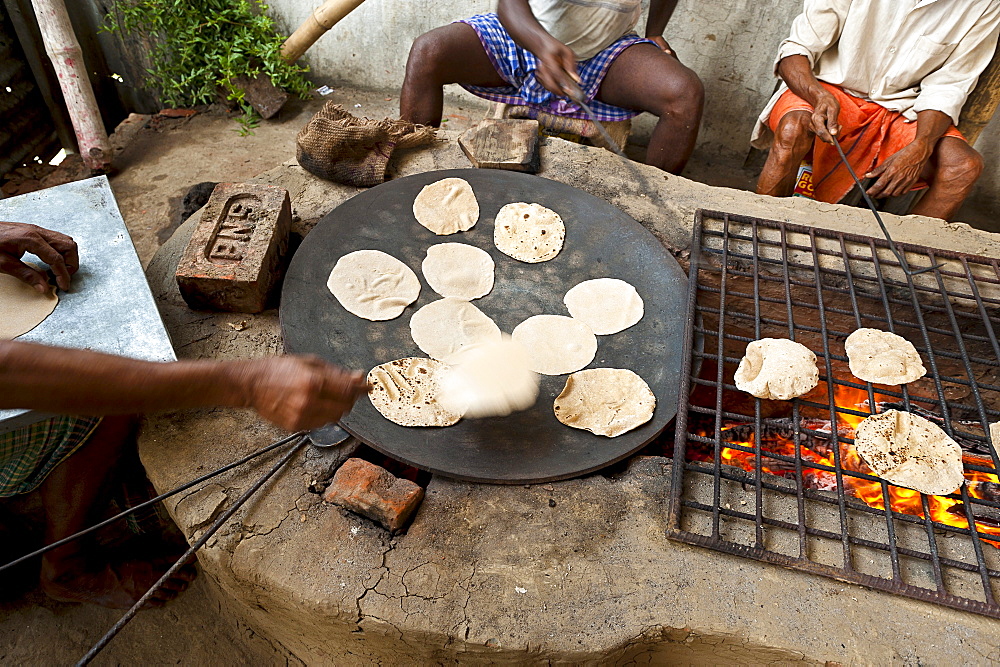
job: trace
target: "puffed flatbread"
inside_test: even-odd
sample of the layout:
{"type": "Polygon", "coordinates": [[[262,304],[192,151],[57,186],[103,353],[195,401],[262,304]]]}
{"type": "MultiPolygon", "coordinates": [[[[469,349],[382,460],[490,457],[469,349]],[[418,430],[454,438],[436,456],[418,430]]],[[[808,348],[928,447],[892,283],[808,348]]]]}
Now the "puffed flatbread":
{"type": "Polygon", "coordinates": [[[535,372],[547,375],[558,375],[575,372],[584,368],[594,359],[597,349],[597,338],[585,323],[570,317],[551,315],[537,315],[522,321],[512,332],[513,339],[522,345],[529,355],[529,367],[535,372]]]}
{"type": "Polygon", "coordinates": [[[879,384],[898,385],[912,382],[924,376],[926,372],[921,359],[913,344],[904,338],[893,333],[869,328],[860,328],[849,335],[845,342],[845,347],[851,372],[861,380],[879,384]]]}
{"type": "Polygon", "coordinates": [[[644,313],[644,304],[635,287],[625,281],[612,278],[600,278],[581,282],[567,292],[563,301],[571,315],[590,326],[595,335],[611,335],[627,329],[640,321],[644,313]]]}
{"type": "Polygon", "coordinates": [[[995,448],[1000,448],[1000,422],[996,422],[989,425],[989,432],[990,438],[992,443],[995,448]]]}
{"type": "Polygon", "coordinates": [[[372,404],[384,417],[397,424],[410,427],[442,427],[452,425],[460,420],[461,415],[444,409],[438,402],[439,378],[446,365],[433,359],[409,357],[388,362],[375,367],[369,373],[367,377],[370,387],[368,395],[372,404]]]}
{"type": "Polygon", "coordinates": [[[735,385],[741,390],[763,399],[789,400],[807,393],[817,385],[819,377],[815,354],[802,344],[786,339],[764,338],[748,344],[745,355],[741,361],[734,377],[735,385]]]}
{"type": "Polygon", "coordinates": [[[600,368],[575,372],[568,377],[564,388],[554,402],[554,414],[561,423],[571,427],[590,431],[598,435],[615,437],[641,426],[652,418],[656,402],[655,397],[645,381],[638,374],[626,369],[600,368]]]}
{"type": "Polygon", "coordinates": [[[441,243],[429,247],[425,258],[422,263],[422,272],[429,286],[441,296],[472,300],[483,297],[493,289],[495,277],[495,263],[489,253],[477,247],[462,243],[441,243]]]}
{"type": "Polygon", "coordinates": [[[44,294],[40,293],[32,286],[11,275],[0,273],[0,340],[6,340],[15,338],[34,329],[52,313],[59,301],[53,288],[44,294]]]}
{"type": "Polygon", "coordinates": [[[521,345],[512,340],[510,336],[504,336],[503,340],[480,343],[467,346],[449,358],[449,367],[440,378],[440,404],[451,411],[460,413],[467,418],[502,416],[530,408],[536,402],[539,390],[539,376],[529,368],[527,354],[521,345]]]}
{"type": "Polygon", "coordinates": [[[496,217],[494,231],[494,243],[500,251],[517,260],[528,263],[537,263],[550,260],[557,256],[563,246],[565,235],[565,226],[560,216],[555,212],[536,203],[517,202],[508,204],[501,208],[496,217]]]}
{"type": "Polygon", "coordinates": [[[946,495],[957,491],[964,480],[961,447],[939,427],[923,417],[905,411],[887,410],[879,414],[868,417],[857,426],[855,437],[855,449],[876,475],[896,485],[916,490],[929,495],[946,495]]]}
{"type": "Polygon", "coordinates": [[[413,313],[410,322],[411,335],[416,345],[431,358],[449,362],[451,356],[469,344],[492,341],[497,342],[501,339],[501,331],[494,321],[469,302],[461,299],[449,297],[429,303],[413,313]]]}
{"type": "Polygon", "coordinates": [[[471,229],[479,219],[479,205],[471,185],[462,178],[447,178],[425,186],[416,197],[413,204],[413,214],[420,224],[437,235],[447,235],[471,229]]]}
{"type": "Polygon", "coordinates": [[[391,320],[400,315],[408,305],[417,300],[420,290],[420,283],[414,272],[402,262],[389,254],[375,250],[360,250],[343,255],[333,268],[327,282],[327,287],[347,311],[362,318],[374,321],[391,320]]]}

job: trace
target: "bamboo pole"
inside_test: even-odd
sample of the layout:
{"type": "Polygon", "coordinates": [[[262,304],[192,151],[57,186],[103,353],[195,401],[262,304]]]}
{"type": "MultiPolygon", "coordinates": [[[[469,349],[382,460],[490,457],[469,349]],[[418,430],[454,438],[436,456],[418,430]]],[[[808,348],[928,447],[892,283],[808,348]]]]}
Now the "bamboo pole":
{"type": "Polygon", "coordinates": [[[1000,105],[1000,48],[998,48],[992,59],[980,76],[977,85],[969,95],[960,115],[958,128],[972,145],[989,122],[1000,105]]]}
{"type": "Polygon", "coordinates": [[[292,64],[326,32],[360,5],[365,0],[327,0],[324,4],[314,10],[310,16],[286,41],[281,48],[281,58],[292,64]]]}
{"type": "Polygon", "coordinates": [[[44,44],[57,76],[77,139],[80,154],[86,166],[95,171],[107,171],[110,167],[112,150],[82,56],[82,50],[74,32],[63,0],[33,0],[33,5],[44,44]]]}

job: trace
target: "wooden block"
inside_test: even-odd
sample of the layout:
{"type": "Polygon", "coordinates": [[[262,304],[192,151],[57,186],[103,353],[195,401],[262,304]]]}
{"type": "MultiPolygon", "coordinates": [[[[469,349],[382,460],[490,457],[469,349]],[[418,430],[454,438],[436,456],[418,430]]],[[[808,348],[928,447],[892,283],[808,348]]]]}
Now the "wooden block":
{"type": "Polygon", "coordinates": [[[199,222],[179,263],[175,274],[181,294],[192,308],[252,313],[266,309],[270,293],[281,277],[291,223],[290,200],[286,189],[271,185],[220,183],[215,187],[199,222]]]}
{"type": "Polygon", "coordinates": [[[486,119],[468,130],[459,137],[459,145],[475,167],[512,170],[530,173],[537,173],[540,167],[539,154],[539,127],[537,121],[525,119],[486,119]]]}

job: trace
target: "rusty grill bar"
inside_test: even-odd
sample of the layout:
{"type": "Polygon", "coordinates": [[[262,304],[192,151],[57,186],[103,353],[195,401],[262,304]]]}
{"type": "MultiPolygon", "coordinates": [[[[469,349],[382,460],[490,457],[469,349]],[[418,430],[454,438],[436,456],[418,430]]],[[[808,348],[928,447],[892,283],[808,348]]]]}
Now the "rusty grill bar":
{"type": "Polygon", "coordinates": [[[681,400],[677,418],[668,530],[671,539],[999,618],[1000,542],[1000,460],[988,424],[1000,421],[1000,268],[998,260],[898,243],[912,269],[935,267],[916,276],[906,275],[884,240],[719,212],[698,210],[692,244],[688,322],[681,400]],[[967,481],[955,495],[930,498],[874,477],[853,451],[853,423],[888,404],[931,418],[962,446],[967,481]],[[821,382],[813,392],[792,401],[761,401],[735,389],[732,376],[748,342],[765,337],[789,337],[816,352],[821,382]],[[929,372],[909,386],[887,387],[864,382],[850,374],[844,349],[845,338],[860,326],[895,332],[913,342],[929,372]]]}

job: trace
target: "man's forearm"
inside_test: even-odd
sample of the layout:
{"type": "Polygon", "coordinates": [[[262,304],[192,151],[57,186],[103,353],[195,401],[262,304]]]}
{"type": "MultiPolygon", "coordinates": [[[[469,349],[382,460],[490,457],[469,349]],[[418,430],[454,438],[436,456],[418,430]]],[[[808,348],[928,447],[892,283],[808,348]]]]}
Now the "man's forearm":
{"type": "Polygon", "coordinates": [[[536,55],[545,51],[544,47],[547,42],[556,40],[542,26],[532,12],[526,0],[498,0],[497,14],[501,23],[516,43],[523,48],[536,55]]]}
{"type": "Polygon", "coordinates": [[[171,363],[145,362],[83,350],[73,350],[13,341],[0,341],[0,408],[28,408],[60,413],[97,415],[134,413],[211,406],[248,406],[250,400],[238,389],[247,385],[247,379],[239,376],[245,371],[241,362],[221,363],[205,361],[191,361],[171,363]]]}
{"type": "Polygon", "coordinates": [[[928,159],[932,154],[937,142],[952,125],[952,119],[948,114],[935,110],[925,110],[917,113],[917,131],[913,142],[925,153],[924,159],[928,159]]]}
{"type": "Polygon", "coordinates": [[[645,35],[647,37],[659,36],[663,35],[666,27],[677,5],[677,0],[651,0],[646,26],[645,35]]]}
{"type": "Polygon", "coordinates": [[[808,58],[802,55],[792,55],[784,58],[779,62],[778,69],[779,74],[791,91],[814,106],[818,103],[820,97],[828,92],[815,76],[809,63],[808,58]]]}

